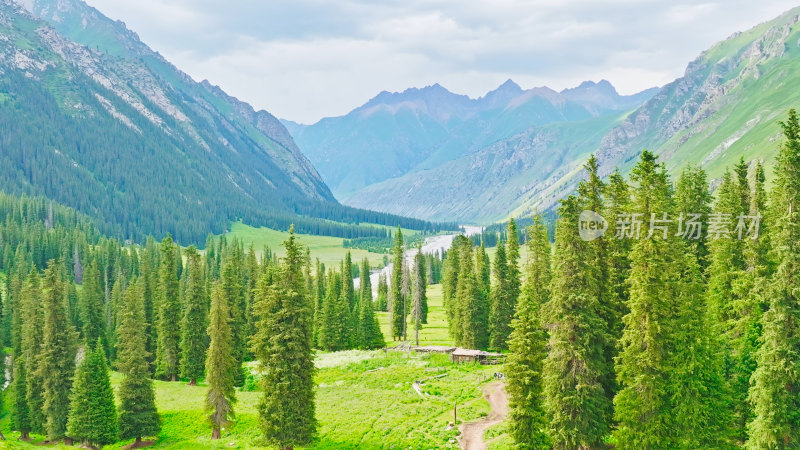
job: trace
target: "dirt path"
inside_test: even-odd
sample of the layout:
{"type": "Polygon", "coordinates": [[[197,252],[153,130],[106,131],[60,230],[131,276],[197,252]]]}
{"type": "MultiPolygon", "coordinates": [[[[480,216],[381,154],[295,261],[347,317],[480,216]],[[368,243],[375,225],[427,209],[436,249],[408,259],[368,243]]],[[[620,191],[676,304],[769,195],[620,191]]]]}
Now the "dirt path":
{"type": "Polygon", "coordinates": [[[483,450],[487,449],[487,445],[483,439],[485,431],[492,426],[501,422],[505,419],[508,413],[508,399],[502,382],[498,381],[494,381],[483,388],[483,395],[490,404],[491,410],[488,416],[476,421],[463,424],[459,427],[461,433],[458,439],[462,450],[483,450]]]}

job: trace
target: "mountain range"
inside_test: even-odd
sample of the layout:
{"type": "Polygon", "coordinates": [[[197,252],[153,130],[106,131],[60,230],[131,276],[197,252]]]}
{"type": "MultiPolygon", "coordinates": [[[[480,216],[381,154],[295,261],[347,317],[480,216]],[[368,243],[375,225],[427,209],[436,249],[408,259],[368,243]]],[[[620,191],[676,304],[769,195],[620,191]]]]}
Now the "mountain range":
{"type": "Polygon", "coordinates": [[[630,96],[620,96],[610,83],[604,80],[598,83],[586,82],[575,88],[557,92],[545,87],[524,90],[510,79],[496,89],[477,99],[452,93],[438,84],[419,89],[412,88],[400,93],[382,92],[362,106],[341,117],[325,118],[310,126],[284,121],[297,142],[337,196],[345,199],[358,198],[357,191],[373,184],[422,170],[435,168],[446,162],[471,154],[493,143],[524,131],[532,126],[542,126],[553,123],[576,122],[629,110],[639,105],[655,93],[655,88],[630,96]]]}
{"type": "Polygon", "coordinates": [[[336,196],[346,204],[429,219],[484,223],[551,210],[560,198],[573,191],[583,175],[582,165],[591,153],[597,154],[604,175],[618,168],[626,172],[642,149],[654,150],[675,174],[688,164],[703,166],[714,179],[720,178],[725,169],[742,157],[748,161],[761,160],[770,166],[781,134],[777,123],[789,108],[800,105],[800,92],[796,88],[800,79],[800,8],[795,8],[768,22],[736,34],[710,48],[688,64],[683,76],[659,89],[652,89],[630,97],[618,96],[609,82],[588,83],[557,93],[544,87],[524,91],[510,81],[476,101],[449,93],[437,86],[395,94],[383,93],[345,116],[326,119],[309,126],[290,125],[289,129],[336,196]],[[404,166],[395,163],[406,159],[396,155],[411,155],[410,163],[404,166]]]}
{"type": "Polygon", "coordinates": [[[113,21],[80,0],[0,0],[0,166],[0,188],[10,193],[44,196],[96,218],[105,233],[125,238],[170,232],[181,242],[203,242],[207,233],[224,231],[232,221],[241,220],[251,224],[285,228],[292,222],[302,224],[304,216],[354,222],[365,220],[381,222],[381,216],[341,206],[281,122],[267,111],[258,111],[206,81],[196,82],[146,45],[120,21],[113,21]]]}

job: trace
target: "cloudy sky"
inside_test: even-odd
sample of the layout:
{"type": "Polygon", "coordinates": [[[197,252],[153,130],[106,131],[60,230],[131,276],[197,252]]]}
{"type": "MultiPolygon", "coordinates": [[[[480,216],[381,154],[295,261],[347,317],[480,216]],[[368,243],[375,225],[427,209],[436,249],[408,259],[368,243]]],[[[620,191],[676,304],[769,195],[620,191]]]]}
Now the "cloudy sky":
{"type": "Polygon", "coordinates": [[[466,1],[460,0],[137,0],[87,0],[93,6],[114,19],[122,20],[148,44],[197,80],[208,79],[231,94],[280,117],[310,124],[323,117],[344,114],[384,90],[397,91],[439,83],[452,91],[478,97],[510,78],[525,88],[546,85],[558,90],[579,84],[583,80],[609,79],[621,93],[632,93],[656,85],[662,85],[681,75],[687,63],[715,42],[774,17],[798,4],[781,0],[519,0],[466,1]]]}

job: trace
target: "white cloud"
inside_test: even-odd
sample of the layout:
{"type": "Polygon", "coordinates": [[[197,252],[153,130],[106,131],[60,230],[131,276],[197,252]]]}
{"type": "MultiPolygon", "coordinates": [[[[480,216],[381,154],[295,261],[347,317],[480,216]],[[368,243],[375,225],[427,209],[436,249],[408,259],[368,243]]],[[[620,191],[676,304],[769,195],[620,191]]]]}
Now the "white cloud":
{"type": "Polygon", "coordinates": [[[497,0],[490,2],[464,2],[456,0],[342,0],[335,2],[320,0],[243,0],[221,3],[217,0],[138,0],[130,3],[117,0],[87,0],[110,18],[124,20],[145,42],[197,79],[207,79],[238,97],[281,117],[308,123],[325,116],[342,115],[383,90],[396,91],[438,82],[451,90],[477,97],[511,77],[524,87],[547,85],[558,90],[588,80],[608,79],[623,93],[632,93],[654,85],[662,85],[683,74],[686,64],[702,51],[736,31],[745,30],[794,6],[790,0],[709,0],[699,3],[694,0],[497,0]]]}

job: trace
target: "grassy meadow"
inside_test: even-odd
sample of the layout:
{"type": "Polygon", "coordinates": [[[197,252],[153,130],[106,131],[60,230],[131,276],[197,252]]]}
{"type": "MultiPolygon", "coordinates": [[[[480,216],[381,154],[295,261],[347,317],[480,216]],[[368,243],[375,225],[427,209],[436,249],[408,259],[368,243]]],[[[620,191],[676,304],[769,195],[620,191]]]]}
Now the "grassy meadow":
{"type": "MultiPolygon", "coordinates": [[[[478,419],[488,414],[489,406],[481,393],[482,385],[491,380],[494,372],[502,371],[502,367],[473,364],[452,365],[447,355],[426,355],[400,352],[368,351],[353,350],[333,353],[319,352],[316,359],[318,439],[311,449],[380,449],[384,448],[423,449],[457,448],[457,430],[448,426],[453,420],[453,409],[456,405],[459,423],[478,419]],[[422,398],[412,387],[413,381],[421,381],[422,398]]],[[[222,439],[212,442],[204,408],[206,385],[189,386],[184,382],[169,382],[155,381],[157,407],[162,417],[162,430],[152,448],[187,449],[246,449],[262,447],[257,411],[260,394],[258,390],[237,392],[236,422],[223,431],[222,439]]],[[[429,303],[429,324],[420,331],[421,344],[450,345],[440,284],[428,287],[429,303]]],[[[6,409],[0,425],[9,441],[0,442],[0,448],[19,449],[41,447],[43,438],[38,435],[33,443],[18,442],[18,433],[10,433],[10,416],[6,409]]],[[[491,438],[490,449],[498,450],[510,448],[504,424],[487,429],[487,440],[491,438]]],[[[388,328],[386,313],[379,313],[382,330],[387,336],[388,328]]],[[[112,384],[119,385],[121,376],[112,372],[112,384]]],[[[110,449],[123,448],[129,441],[104,447],[110,449]]],[[[7,392],[7,406],[13,394],[10,388],[7,392]]],[[[59,445],[49,447],[58,449],[75,448],[59,445]]],[[[249,363],[252,372],[257,373],[255,363],[249,363]]],[[[410,327],[409,338],[414,335],[410,327]]]]}
{"type": "MultiPolygon", "coordinates": [[[[384,255],[359,249],[344,249],[343,244],[344,239],[335,237],[299,234],[295,234],[300,243],[309,247],[313,258],[319,258],[321,262],[327,265],[337,264],[345,258],[346,251],[350,251],[354,262],[361,262],[366,256],[373,267],[382,267],[384,255]]],[[[288,232],[279,231],[263,227],[257,228],[238,222],[232,224],[229,232],[224,235],[229,240],[236,238],[243,242],[246,249],[252,244],[256,252],[260,255],[265,246],[279,256],[283,256],[283,243],[288,237],[288,232]]]]}

